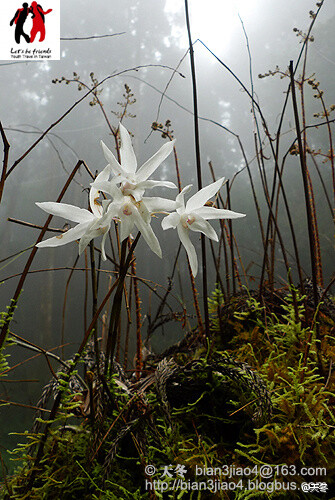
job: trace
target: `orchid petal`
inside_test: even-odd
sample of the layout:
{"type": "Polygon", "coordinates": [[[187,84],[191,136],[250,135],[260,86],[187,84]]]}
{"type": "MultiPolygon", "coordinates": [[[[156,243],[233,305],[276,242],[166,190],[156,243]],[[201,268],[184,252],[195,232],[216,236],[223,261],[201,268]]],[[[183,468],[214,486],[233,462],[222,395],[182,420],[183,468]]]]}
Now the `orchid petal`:
{"type": "Polygon", "coordinates": [[[132,231],[134,226],[134,220],[132,215],[126,216],[128,215],[122,215],[122,217],[120,216],[121,223],[120,240],[122,241],[127,238],[128,238],[132,231]]]}
{"type": "Polygon", "coordinates": [[[165,230],[171,228],[176,228],[180,221],[180,217],[178,213],[174,212],[163,218],[161,223],[163,230],[165,230]]]}
{"type": "Polygon", "coordinates": [[[149,177],[167,157],[172,151],[174,146],[175,140],[169,142],[164,144],[151,158],[140,167],[136,174],[137,183],[141,182],[146,181],[149,177]]]}
{"type": "Polygon", "coordinates": [[[107,260],[105,252],[105,245],[106,239],[108,235],[108,231],[107,230],[103,236],[101,244],[101,252],[102,260],[106,261],[107,260]]]}
{"type": "Polygon", "coordinates": [[[180,240],[184,247],[187,253],[192,272],[195,278],[196,274],[197,276],[198,266],[198,261],[196,252],[194,247],[189,238],[189,230],[185,228],[180,224],[177,226],[177,230],[180,240]]]}
{"type": "Polygon", "coordinates": [[[80,240],[79,245],[79,255],[81,254],[90,242],[93,239],[101,235],[102,233],[104,236],[108,229],[107,227],[99,227],[99,228],[92,226],[89,230],[85,232],[85,233],[80,240]]]}
{"type": "Polygon", "coordinates": [[[95,217],[100,217],[102,214],[102,206],[99,200],[99,191],[93,188],[91,188],[89,198],[90,196],[90,205],[93,213],[95,217]]]}
{"type": "Polygon", "coordinates": [[[99,235],[94,233],[96,233],[96,229],[95,231],[89,231],[84,234],[81,238],[79,242],[79,255],[83,254],[82,253],[90,242],[95,236],[97,236],[99,235]]]}
{"type": "Polygon", "coordinates": [[[139,213],[146,224],[150,224],[151,220],[151,214],[148,208],[145,203],[144,204],[142,199],[141,201],[136,203],[136,207],[139,213]]]}
{"type": "Polygon", "coordinates": [[[78,225],[59,235],[38,243],[36,246],[40,248],[47,247],[52,247],[61,246],[66,244],[77,240],[82,237],[85,232],[91,223],[89,222],[78,224],[78,225]]]}
{"type": "Polygon", "coordinates": [[[148,180],[146,181],[145,181],[138,183],[138,187],[139,186],[145,189],[149,189],[153,188],[157,186],[163,187],[176,189],[177,187],[174,183],[170,181],[152,180],[148,180]]]}
{"type": "Polygon", "coordinates": [[[166,211],[169,212],[176,209],[176,202],[175,200],[171,200],[159,197],[144,197],[142,200],[147,208],[151,213],[156,212],[166,211]]]}
{"type": "Polygon", "coordinates": [[[232,219],[236,218],[245,217],[245,214],[239,213],[229,210],[223,209],[219,209],[212,207],[205,207],[207,206],[197,209],[195,213],[199,216],[207,220],[212,219],[232,219]]]}
{"type": "Polygon", "coordinates": [[[162,255],[161,248],[159,242],[152,229],[150,225],[145,222],[136,208],[133,213],[134,222],[138,229],[141,233],[146,242],[153,252],[157,254],[161,259],[162,255]]]}
{"type": "Polygon", "coordinates": [[[186,205],[186,212],[191,212],[201,207],[211,198],[218,192],[223,183],[224,179],[223,177],[217,181],[203,188],[191,197],[188,201],[186,205]]]}
{"type": "Polygon", "coordinates": [[[115,175],[119,175],[124,176],[124,170],[116,159],[112,152],[109,149],[104,143],[105,142],[101,141],[101,144],[106,161],[108,162],[114,174],[115,175]]]}
{"type": "Polygon", "coordinates": [[[102,216],[104,216],[108,213],[110,212],[110,207],[113,203],[112,204],[112,200],[108,199],[103,199],[101,203],[102,207],[102,216]]]}
{"type": "Polygon", "coordinates": [[[108,194],[114,198],[112,199],[115,199],[119,201],[123,199],[123,195],[119,187],[112,181],[107,181],[101,180],[103,181],[93,181],[95,182],[90,185],[93,187],[98,190],[108,194]]]}
{"type": "Polygon", "coordinates": [[[111,203],[108,205],[108,209],[104,214],[99,220],[100,222],[100,227],[104,227],[108,226],[108,228],[109,228],[113,219],[115,220],[118,216],[120,205],[116,203],[111,203]]]}
{"type": "Polygon", "coordinates": [[[182,190],[176,197],[176,202],[178,207],[182,208],[182,212],[186,211],[185,210],[185,208],[184,195],[189,192],[192,187],[192,184],[188,184],[190,185],[185,186],[182,190]]]}
{"type": "Polygon", "coordinates": [[[102,191],[113,196],[113,186],[117,186],[111,182],[95,180],[91,185],[94,188],[100,191],[102,191]]]}
{"type": "Polygon", "coordinates": [[[121,140],[120,154],[121,158],[121,163],[122,167],[126,172],[134,174],[137,168],[137,163],[135,154],[133,149],[130,135],[124,126],[120,122],[119,128],[121,140]]]}
{"type": "Polygon", "coordinates": [[[215,241],[218,241],[218,237],[215,231],[211,225],[205,220],[201,218],[197,219],[193,222],[193,223],[189,225],[189,229],[196,232],[200,232],[202,233],[209,238],[215,241]]]}
{"type": "Polygon", "coordinates": [[[88,210],[79,208],[75,206],[67,204],[54,202],[36,202],[37,206],[46,212],[55,216],[59,216],[67,220],[79,223],[83,223],[85,222],[92,221],[93,216],[88,210]]]}
{"type": "Polygon", "coordinates": [[[135,200],[135,201],[139,202],[142,198],[145,190],[146,189],[142,187],[142,183],[136,185],[136,187],[128,191],[127,192],[132,195],[135,200]]]}
{"type": "Polygon", "coordinates": [[[108,212],[102,216],[96,219],[87,230],[81,239],[79,245],[79,254],[81,254],[91,240],[95,238],[108,232],[112,218],[108,212]]]}
{"type": "Polygon", "coordinates": [[[90,206],[93,213],[96,217],[100,217],[102,214],[102,210],[100,202],[98,201],[99,195],[99,191],[95,186],[95,182],[108,181],[111,172],[111,168],[108,164],[103,171],[99,173],[95,180],[91,185],[90,193],[89,197],[90,201],[90,206]]]}

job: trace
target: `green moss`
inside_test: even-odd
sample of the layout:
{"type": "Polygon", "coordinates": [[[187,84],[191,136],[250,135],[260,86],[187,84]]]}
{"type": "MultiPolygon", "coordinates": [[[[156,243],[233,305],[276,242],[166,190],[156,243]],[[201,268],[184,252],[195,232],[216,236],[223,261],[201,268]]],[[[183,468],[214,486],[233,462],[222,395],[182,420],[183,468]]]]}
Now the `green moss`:
{"type": "MultiPolygon", "coordinates": [[[[236,469],[250,467],[250,475],[244,478],[243,488],[239,487],[241,476],[217,473],[210,479],[237,483],[235,490],[228,493],[228,497],[237,500],[251,498],[287,498],[286,493],[278,491],[254,491],[247,488],[247,480],[263,481],[255,466],[265,464],[273,466],[273,476],[267,486],[275,479],[282,484],[290,481],[300,485],[302,481],[327,482],[328,486],[334,483],[335,453],[334,376],[329,368],[335,345],[331,332],[332,323],[325,313],[319,316],[317,333],[315,318],[306,319],[304,300],[295,290],[297,301],[295,308],[290,290],[282,294],[280,302],[260,304],[256,298],[248,293],[235,299],[226,307],[220,294],[216,290],[210,306],[213,329],[212,344],[205,349],[195,342],[187,352],[176,349],[175,353],[157,364],[151,362],[152,377],[127,387],[121,384],[115,374],[108,382],[108,392],[103,385],[96,386],[94,419],[89,415],[78,415],[83,411],[82,400],[74,400],[67,378],[63,377],[61,410],[48,435],[33,487],[27,490],[27,485],[34,463],[27,445],[23,445],[23,465],[9,481],[10,498],[48,498],[141,499],[150,498],[150,485],[159,480],[172,487],[174,478],[182,478],[190,484],[198,484],[205,478],[198,468],[220,468],[226,464],[236,469]],[[327,468],[328,475],[309,474],[307,478],[297,474],[302,466],[327,468]],[[151,476],[145,475],[145,466],[153,464],[157,471],[151,476]],[[289,479],[283,464],[291,466],[289,479]],[[177,473],[184,470],[184,478],[177,473]]],[[[163,493],[156,489],[156,498],[228,498],[225,491],[184,491],[180,489],[163,493]]],[[[302,491],[290,491],[290,498],[304,498],[302,491]]],[[[39,442],[42,434],[28,434],[29,440],[39,442]]],[[[315,498],[311,492],[305,498],[315,498]]]]}

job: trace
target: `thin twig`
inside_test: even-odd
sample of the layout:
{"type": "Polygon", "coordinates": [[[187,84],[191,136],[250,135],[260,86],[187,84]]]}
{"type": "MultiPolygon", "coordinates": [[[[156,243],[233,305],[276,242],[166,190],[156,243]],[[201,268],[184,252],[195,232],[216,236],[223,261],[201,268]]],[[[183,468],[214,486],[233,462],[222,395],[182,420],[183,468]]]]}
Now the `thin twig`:
{"type": "Polygon", "coordinates": [[[175,69],[166,65],[156,64],[149,64],[145,65],[141,65],[126,69],[113,74],[106,77],[99,82],[96,86],[91,89],[72,105],[54,122],[50,125],[32,145],[18,158],[8,170],[5,176],[5,180],[16,167],[36,146],[49,132],[51,130],[57,125],[77,106],[92,93],[94,93],[98,87],[108,80],[132,71],[137,71],[141,69],[152,67],[159,67],[173,71],[175,71],[175,69]]]}
{"type": "MultiPolygon", "coordinates": [[[[28,227],[41,230],[43,229],[43,226],[31,223],[17,219],[10,217],[8,217],[7,220],[14,223],[28,227]]],[[[59,233],[63,233],[67,230],[63,229],[47,227],[47,231],[59,233]]]]}
{"type": "Polygon", "coordinates": [[[0,131],[4,147],[4,154],[2,172],[0,182],[0,202],[1,202],[6,176],[8,164],[9,152],[10,145],[8,141],[1,122],[0,123],[0,131]]]}
{"type": "Polygon", "coordinates": [[[119,33],[100,35],[96,35],[85,37],[60,37],[60,40],[65,41],[84,40],[99,39],[104,38],[117,36],[122,35],[127,33],[125,32],[119,32],[119,33]]]}
{"type": "Polygon", "coordinates": [[[0,403],[2,403],[9,404],[9,405],[22,407],[40,411],[42,411],[50,413],[50,410],[38,407],[31,405],[9,401],[1,399],[0,398],[0,403]]]}

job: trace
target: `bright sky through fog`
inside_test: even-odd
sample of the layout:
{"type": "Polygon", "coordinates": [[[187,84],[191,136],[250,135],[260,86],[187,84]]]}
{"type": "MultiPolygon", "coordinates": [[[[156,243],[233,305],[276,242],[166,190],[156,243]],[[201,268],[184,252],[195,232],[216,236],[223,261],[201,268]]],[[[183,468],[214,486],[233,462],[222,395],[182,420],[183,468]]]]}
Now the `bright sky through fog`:
{"type": "MultiPolygon", "coordinates": [[[[189,9],[191,25],[192,39],[195,40],[199,38],[214,51],[220,52],[229,44],[232,34],[237,30],[241,32],[242,28],[238,13],[244,22],[256,7],[259,0],[189,0],[189,9]]],[[[165,5],[165,10],[167,14],[173,14],[179,12],[184,13],[184,2],[180,0],[166,0],[165,5]]],[[[187,47],[187,36],[186,31],[181,32],[175,28],[175,35],[180,35],[180,41],[183,46],[187,47]]]]}

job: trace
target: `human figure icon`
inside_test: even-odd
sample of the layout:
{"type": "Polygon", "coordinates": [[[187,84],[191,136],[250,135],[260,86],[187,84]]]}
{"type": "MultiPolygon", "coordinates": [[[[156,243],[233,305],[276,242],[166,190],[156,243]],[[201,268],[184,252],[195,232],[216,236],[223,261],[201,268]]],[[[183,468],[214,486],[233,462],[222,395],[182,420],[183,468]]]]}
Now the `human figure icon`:
{"type": "Polygon", "coordinates": [[[23,27],[26,20],[29,12],[30,12],[30,8],[28,8],[28,3],[24,2],[22,5],[23,8],[17,10],[13,18],[10,22],[10,26],[12,26],[14,22],[15,24],[15,40],[18,45],[21,37],[22,35],[28,44],[30,41],[30,37],[24,32],[23,27]]]}
{"type": "Polygon", "coordinates": [[[32,12],[32,18],[33,24],[30,35],[30,43],[34,42],[36,35],[40,32],[40,37],[39,42],[44,41],[45,37],[45,20],[44,16],[52,11],[52,9],[48,9],[47,11],[43,11],[43,8],[35,1],[33,1],[30,7],[30,12],[32,12]]]}

